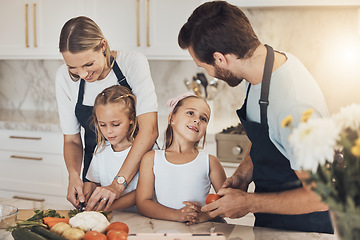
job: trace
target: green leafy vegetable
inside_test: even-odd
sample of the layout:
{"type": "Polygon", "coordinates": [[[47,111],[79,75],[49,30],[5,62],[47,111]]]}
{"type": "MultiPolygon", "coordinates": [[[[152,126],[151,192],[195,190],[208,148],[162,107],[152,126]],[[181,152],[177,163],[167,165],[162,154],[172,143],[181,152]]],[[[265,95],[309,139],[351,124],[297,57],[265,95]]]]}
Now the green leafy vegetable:
{"type": "Polygon", "coordinates": [[[5,230],[9,231],[13,231],[14,229],[27,228],[31,228],[35,226],[39,226],[46,227],[48,226],[43,223],[43,218],[46,217],[53,217],[64,218],[64,216],[61,216],[57,211],[53,209],[50,209],[46,210],[34,210],[34,212],[35,214],[29,218],[27,220],[18,222],[15,226],[9,227],[5,230]]]}

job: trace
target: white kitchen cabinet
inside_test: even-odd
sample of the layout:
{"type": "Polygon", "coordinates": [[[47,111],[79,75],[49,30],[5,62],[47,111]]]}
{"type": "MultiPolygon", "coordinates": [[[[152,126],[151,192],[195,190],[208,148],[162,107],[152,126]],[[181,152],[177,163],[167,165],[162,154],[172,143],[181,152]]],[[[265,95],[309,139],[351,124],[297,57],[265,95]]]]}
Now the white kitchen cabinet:
{"type": "MultiPolygon", "coordinates": [[[[58,41],[61,28],[68,19],[81,15],[92,17],[100,26],[109,42],[112,49],[119,50],[133,50],[142,52],[150,59],[169,59],[174,60],[191,59],[187,51],[180,48],[177,43],[177,37],[180,29],[195,8],[206,1],[205,0],[113,0],[8,0],[0,0],[0,30],[1,34],[0,43],[0,59],[62,59],[61,55],[58,50],[58,41]]],[[[268,7],[291,6],[360,6],[360,0],[276,0],[272,1],[260,0],[229,0],[227,1],[240,7],[268,7]]]]}
{"type": "Polygon", "coordinates": [[[67,20],[84,12],[84,0],[64,0],[60,1],[54,0],[0,0],[0,29],[2,37],[0,39],[0,59],[60,59],[61,55],[58,50],[59,36],[62,27],[67,20]]]}
{"type": "Polygon", "coordinates": [[[191,58],[187,50],[182,50],[178,45],[178,35],[181,28],[185,23],[195,8],[201,4],[201,1],[197,0],[184,0],[180,1],[176,0],[146,0],[149,4],[148,11],[149,13],[144,16],[148,16],[145,20],[147,26],[145,30],[146,35],[142,38],[146,41],[141,44],[145,45],[145,52],[148,57],[152,59],[176,58],[179,59],[183,58],[187,59],[191,59],[191,58]]]}
{"type": "Polygon", "coordinates": [[[272,1],[266,0],[225,0],[228,2],[234,5],[241,7],[275,7],[292,6],[296,7],[297,6],[360,6],[360,4],[359,0],[270,0],[272,1]]]}
{"type": "Polygon", "coordinates": [[[181,49],[177,43],[177,37],[180,29],[195,8],[203,2],[199,0],[124,0],[120,1],[116,0],[66,0],[62,1],[50,0],[0,0],[0,12],[1,32],[4,37],[0,39],[0,59],[62,59],[58,49],[59,34],[64,23],[69,19],[76,16],[83,15],[90,17],[99,25],[110,44],[111,49],[137,51],[144,53],[150,59],[192,59],[187,51],[181,49]]]}
{"type": "Polygon", "coordinates": [[[94,20],[100,27],[112,50],[128,50],[132,51],[137,50],[137,22],[140,16],[136,15],[140,13],[138,13],[136,7],[139,6],[139,1],[133,0],[123,0],[119,1],[115,0],[91,0],[87,2],[88,6],[87,16],[94,20]]]}
{"type": "Polygon", "coordinates": [[[200,0],[125,0],[120,1],[116,0],[93,0],[87,2],[89,11],[87,15],[93,19],[101,28],[105,37],[108,39],[111,49],[137,51],[144,53],[150,59],[192,59],[187,51],[182,49],[178,46],[177,39],[180,29],[195,8],[203,2],[200,0]]]}
{"type": "Polygon", "coordinates": [[[0,197],[36,200],[39,202],[50,202],[68,204],[66,199],[68,180],[68,176],[62,153],[63,145],[63,138],[61,133],[57,133],[28,131],[1,130],[0,141],[0,197]]]}

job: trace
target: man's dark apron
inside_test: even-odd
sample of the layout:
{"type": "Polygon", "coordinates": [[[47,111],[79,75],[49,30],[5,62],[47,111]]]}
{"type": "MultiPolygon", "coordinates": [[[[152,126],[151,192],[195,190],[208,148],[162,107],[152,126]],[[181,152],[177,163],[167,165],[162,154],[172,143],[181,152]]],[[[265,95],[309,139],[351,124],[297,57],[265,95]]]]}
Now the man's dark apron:
{"type": "MultiPolygon", "coordinates": [[[[261,89],[261,96],[259,101],[261,113],[261,123],[251,122],[246,120],[246,108],[247,100],[251,84],[248,87],[245,101],[241,109],[237,110],[238,117],[243,125],[247,135],[252,143],[250,154],[253,164],[253,180],[256,186],[255,191],[260,193],[273,192],[281,192],[302,187],[302,184],[293,170],[291,169],[289,161],[275,146],[270,139],[267,121],[267,112],[269,88],[274,59],[274,54],[273,50],[270,46],[266,45],[267,53],[261,89]]],[[[295,215],[286,215],[262,213],[255,213],[255,226],[301,231],[312,232],[333,233],[333,229],[331,223],[328,210],[324,212],[315,212],[307,214],[295,215]]]]}
{"type": "MultiPolygon", "coordinates": [[[[92,123],[92,116],[93,106],[89,106],[83,105],[84,91],[85,80],[81,78],[78,94],[78,98],[75,109],[75,114],[80,124],[85,130],[84,138],[85,142],[84,155],[84,164],[82,176],[83,181],[87,181],[86,176],[90,163],[92,159],[93,153],[97,143],[97,139],[94,127],[92,123]]],[[[127,82],[125,77],[121,71],[115,60],[114,61],[113,69],[120,85],[124,86],[131,89],[127,82]]]]}

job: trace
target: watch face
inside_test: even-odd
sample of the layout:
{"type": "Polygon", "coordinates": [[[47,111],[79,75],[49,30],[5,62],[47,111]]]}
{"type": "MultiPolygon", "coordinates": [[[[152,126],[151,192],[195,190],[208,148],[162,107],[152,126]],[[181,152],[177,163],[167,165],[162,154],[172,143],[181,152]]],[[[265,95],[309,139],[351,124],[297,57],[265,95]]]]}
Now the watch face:
{"type": "Polygon", "coordinates": [[[125,182],[125,178],[121,176],[122,177],[118,177],[117,181],[119,184],[123,184],[125,182]]]}

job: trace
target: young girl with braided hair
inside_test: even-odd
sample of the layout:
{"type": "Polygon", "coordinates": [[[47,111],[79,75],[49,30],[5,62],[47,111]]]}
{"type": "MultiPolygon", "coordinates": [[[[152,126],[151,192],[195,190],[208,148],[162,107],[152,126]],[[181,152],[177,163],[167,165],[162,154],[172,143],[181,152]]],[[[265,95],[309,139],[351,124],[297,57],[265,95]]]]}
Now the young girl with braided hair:
{"type": "MultiPolygon", "coordinates": [[[[102,194],[93,191],[99,186],[107,186],[111,184],[125,160],[130,150],[137,131],[136,110],[136,98],[128,88],[118,85],[114,85],[103,90],[95,99],[93,111],[93,121],[97,138],[97,145],[95,149],[93,158],[89,167],[86,177],[90,182],[84,182],[84,190],[86,202],[90,198],[91,194],[102,194]]],[[[122,194],[120,198],[114,199],[104,197],[100,199],[98,203],[94,206],[93,210],[103,209],[108,203],[111,209],[123,209],[131,207],[135,205],[135,193],[138,177],[138,172],[122,194]]]]}

